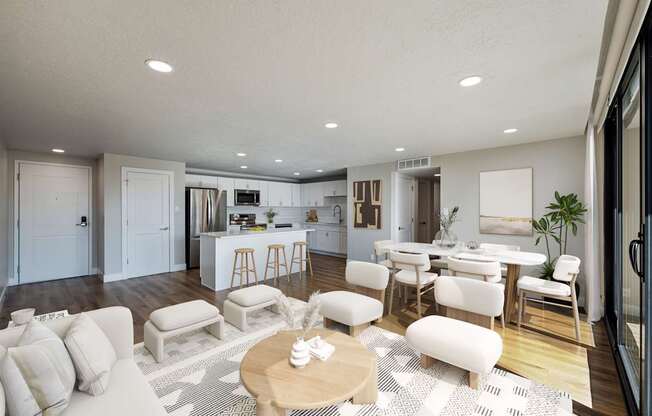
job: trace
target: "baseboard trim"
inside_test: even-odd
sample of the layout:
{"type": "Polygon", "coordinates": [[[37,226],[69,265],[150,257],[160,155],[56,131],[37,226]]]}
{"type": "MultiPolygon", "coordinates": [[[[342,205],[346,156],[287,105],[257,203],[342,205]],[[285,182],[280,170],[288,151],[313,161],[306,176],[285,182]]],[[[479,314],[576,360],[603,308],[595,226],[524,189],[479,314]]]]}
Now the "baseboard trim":
{"type": "Polygon", "coordinates": [[[182,264],[177,264],[171,265],[170,270],[172,272],[181,271],[186,270],[186,263],[180,263],[182,264]]]}
{"type": "Polygon", "coordinates": [[[104,283],[112,282],[126,279],[122,273],[114,273],[112,274],[102,274],[101,276],[104,283]]]}

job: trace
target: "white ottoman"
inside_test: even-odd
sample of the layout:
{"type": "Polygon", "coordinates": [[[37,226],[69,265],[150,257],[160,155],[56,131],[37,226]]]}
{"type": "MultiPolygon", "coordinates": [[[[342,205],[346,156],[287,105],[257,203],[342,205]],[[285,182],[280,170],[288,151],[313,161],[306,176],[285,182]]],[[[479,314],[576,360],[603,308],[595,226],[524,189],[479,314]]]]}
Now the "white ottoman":
{"type": "Polygon", "coordinates": [[[425,368],[430,367],[436,359],[469,371],[469,384],[471,388],[478,389],[482,375],[490,373],[502,354],[503,345],[502,338],[495,332],[489,329],[465,322],[441,316],[427,316],[411,324],[407,329],[405,338],[411,347],[421,354],[421,365],[425,368]]]}
{"type": "Polygon", "coordinates": [[[350,327],[350,335],[355,336],[371,322],[381,320],[384,308],[383,303],[376,299],[357,293],[345,291],[334,291],[321,294],[319,297],[321,304],[321,314],[325,317],[324,327],[329,326],[329,320],[341,323],[350,327]]]}
{"type": "Polygon", "coordinates": [[[165,339],[184,333],[205,327],[207,331],[219,339],[222,339],[224,334],[224,319],[219,313],[218,308],[203,300],[196,300],[158,309],[151,313],[149,319],[144,326],[144,345],[154,357],[157,362],[161,362],[165,358],[164,349],[164,343],[165,339]]]}
{"type": "Polygon", "coordinates": [[[240,289],[229,293],[223,305],[225,320],[238,328],[242,331],[246,331],[248,327],[247,323],[246,314],[250,312],[272,306],[273,311],[277,313],[277,298],[282,292],[278,289],[265,285],[257,285],[240,289]]]}

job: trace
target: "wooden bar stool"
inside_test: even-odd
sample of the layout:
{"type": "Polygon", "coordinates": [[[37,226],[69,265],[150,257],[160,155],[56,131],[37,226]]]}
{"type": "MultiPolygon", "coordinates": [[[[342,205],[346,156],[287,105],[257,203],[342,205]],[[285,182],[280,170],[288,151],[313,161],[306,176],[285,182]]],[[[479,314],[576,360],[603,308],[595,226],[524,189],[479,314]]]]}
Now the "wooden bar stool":
{"type": "Polygon", "coordinates": [[[272,272],[273,274],[272,278],[276,279],[276,284],[277,286],[280,278],[280,266],[283,266],[285,269],[285,273],[288,279],[288,283],[290,280],[290,276],[285,250],[285,244],[272,244],[268,246],[268,251],[267,255],[265,272],[264,277],[265,284],[267,279],[269,269],[272,268],[272,272]],[[280,255],[281,251],[283,255],[283,261],[284,262],[280,263],[280,255]],[[274,253],[272,262],[270,264],[270,255],[272,252],[274,253]]]}
{"type": "Polygon", "coordinates": [[[294,264],[299,264],[299,278],[302,279],[303,275],[303,265],[305,261],[307,271],[308,269],[311,277],[313,277],[312,264],[310,257],[309,250],[306,241],[297,241],[293,243],[292,256],[290,265],[290,269],[289,273],[292,274],[292,268],[294,264]],[[295,254],[298,246],[298,258],[295,254]],[[304,256],[304,246],[305,248],[305,259],[304,256]]]}
{"type": "Polygon", "coordinates": [[[251,248],[239,248],[234,250],[235,254],[232,274],[231,287],[235,286],[234,285],[235,276],[238,275],[240,279],[239,285],[241,289],[243,285],[243,275],[245,275],[247,286],[249,283],[249,272],[253,272],[254,279],[254,283],[258,284],[255,261],[253,255],[255,250],[251,248]],[[240,257],[240,266],[237,268],[238,261],[238,257],[240,257]],[[250,266],[250,260],[251,262],[251,269],[250,266]]]}

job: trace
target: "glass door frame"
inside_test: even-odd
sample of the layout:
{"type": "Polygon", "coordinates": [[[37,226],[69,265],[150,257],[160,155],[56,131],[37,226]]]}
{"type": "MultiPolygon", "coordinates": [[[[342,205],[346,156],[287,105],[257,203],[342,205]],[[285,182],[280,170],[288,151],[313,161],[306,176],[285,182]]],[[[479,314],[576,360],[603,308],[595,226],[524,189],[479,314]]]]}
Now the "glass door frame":
{"type": "Polygon", "coordinates": [[[649,379],[652,374],[652,343],[650,337],[650,323],[652,323],[652,309],[649,304],[652,297],[652,147],[652,126],[648,124],[652,119],[652,82],[645,82],[652,79],[652,33],[649,14],[639,36],[610,107],[604,128],[604,237],[605,309],[605,321],[610,342],[630,413],[635,414],[650,414],[651,410],[652,386],[649,379]],[[622,253],[623,239],[631,236],[622,236],[622,153],[623,127],[622,118],[622,99],[637,64],[640,64],[640,132],[641,178],[641,189],[643,193],[641,197],[643,229],[643,247],[640,253],[643,273],[647,280],[641,284],[641,324],[644,329],[642,339],[642,356],[647,358],[642,361],[640,371],[640,386],[631,386],[630,379],[633,369],[628,359],[623,345],[624,329],[621,274],[623,265],[629,265],[631,259],[622,253]]]}

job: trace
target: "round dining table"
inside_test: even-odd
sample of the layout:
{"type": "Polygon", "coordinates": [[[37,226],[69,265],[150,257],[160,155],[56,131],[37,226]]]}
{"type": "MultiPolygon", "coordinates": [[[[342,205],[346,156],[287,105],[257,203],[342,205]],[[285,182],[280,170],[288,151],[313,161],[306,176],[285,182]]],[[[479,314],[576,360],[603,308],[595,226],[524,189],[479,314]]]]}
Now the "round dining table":
{"type": "Polygon", "coordinates": [[[514,320],[515,305],[517,301],[517,281],[520,275],[521,266],[537,266],[543,264],[547,260],[546,256],[540,253],[510,250],[474,249],[475,250],[468,249],[463,242],[458,242],[456,246],[449,248],[445,247],[441,247],[435,244],[408,242],[402,242],[393,244],[383,247],[391,251],[420,254],[426,254],[430,256],[438,256],[442,258],[453,256],[463,259],[485,261],[497,261],[507,266],[507,272],[505,288],[505,300],[504,311],[505,315],[510,322],[514,320]]]}

